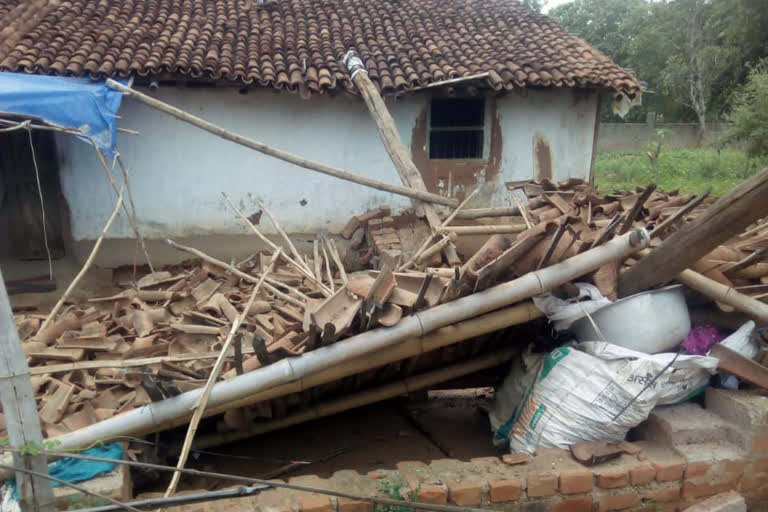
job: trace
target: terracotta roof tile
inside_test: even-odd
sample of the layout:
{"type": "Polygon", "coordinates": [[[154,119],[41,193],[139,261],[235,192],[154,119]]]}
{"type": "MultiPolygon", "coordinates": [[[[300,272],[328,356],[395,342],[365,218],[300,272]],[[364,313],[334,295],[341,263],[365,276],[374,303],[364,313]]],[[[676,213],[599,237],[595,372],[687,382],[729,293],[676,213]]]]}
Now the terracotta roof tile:
{"type": "Polygon", "coordinates": [[[0,70],[97,77],[136,74],[143,76],[177,72],[195,78],[223,79],[306,93],[353,87],[340,58],[352,48],[362,56],[372,78],[384,92],[401,91],[452,78],[488,72],[488,84],[496,90],[520,87],[607,87],[632,93],[641,87],[634,77],[581,39],[571,35],[550,19],[509,0],[125,0],[0,0],[0,70]]]}

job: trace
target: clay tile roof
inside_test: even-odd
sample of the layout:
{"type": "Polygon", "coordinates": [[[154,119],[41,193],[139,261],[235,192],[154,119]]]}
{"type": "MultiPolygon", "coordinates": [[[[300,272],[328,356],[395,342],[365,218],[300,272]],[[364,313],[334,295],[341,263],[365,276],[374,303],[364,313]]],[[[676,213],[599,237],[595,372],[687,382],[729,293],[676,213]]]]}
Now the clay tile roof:
{"type": "Polygon", "coordinates": [[[355,49],[361,56],[372,78],[385,93],[407,90],[443,80],[487,73],[487,83],[496,90],[523,87],[603,87],[631,93],[641,89],[633,76],[583,40],[568,33],[554,21],[510,0],[0,0],[0,69],[6,71],[98,77],[135,74],[146,76],[169,73],[218,80],[225,80],[302,92],[308,94],[354,87],[340,61],[348,49],[355,49]]]}

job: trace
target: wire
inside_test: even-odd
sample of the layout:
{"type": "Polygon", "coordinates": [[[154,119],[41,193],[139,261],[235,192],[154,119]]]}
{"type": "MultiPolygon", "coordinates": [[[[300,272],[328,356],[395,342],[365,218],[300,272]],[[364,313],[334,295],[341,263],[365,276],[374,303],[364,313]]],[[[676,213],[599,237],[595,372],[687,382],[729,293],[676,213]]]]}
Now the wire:
{"type": "Polygon", "coordinates": [[[658,378],[668,370],[675,362],[681,353],[682,352],[678,351],[668,364],[657,374],[649,381],[646,384],[612,419],[612,421],[616,421],[639,397],[643,392],[647,390],[650,386],[654,384],[658,378]]]}
{"type": "Polygon", "coordinates": [[[46,251],[49,269],[49,276],[50,280],[53,280],[53,274],[52,259],[47,236],[46,217],[44,202],[40,179],[38,165],[36,160],[35,151],[31,129],[27,126],[26,128],[31,152],[32,160],[34,167],[40,201],[42,220],[42,225],[45,249],[46,251]]]}

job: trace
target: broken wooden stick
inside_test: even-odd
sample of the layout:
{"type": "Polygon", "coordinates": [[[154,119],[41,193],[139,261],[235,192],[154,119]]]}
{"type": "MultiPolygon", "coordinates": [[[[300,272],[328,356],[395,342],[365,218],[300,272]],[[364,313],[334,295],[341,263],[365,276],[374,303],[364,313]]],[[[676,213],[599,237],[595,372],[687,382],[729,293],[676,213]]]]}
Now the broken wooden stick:
{"type": "Polygon", "coordinates": [[[415,264],[421,264],[439,252],[449,243],[455,242],[457,235],[455,232],[451,232],[444,235],[442,239],[426,249],[420,254],[416,255],[415,260],[415,264]]]}
{"type": "Polygon", "coordinates": [[[484,218],[508,216],[518,216],[520,213],[518,206],[512,207],[492,207],[486,208],[464,209],[458,212],[455,218],[467,220],[471,220],[480,218],[484,218]]]}
{"type": "Polygon", "coordinates": [[[330,286],[332,292],[335,293],[335,286],[333,276],[331,270],[330,264],[330,260],[326,249],[325,244],[321,244],[322,251],[325,262],[326,271],[330,286]]]}
{"type": "Polygon", "coordinates": [[[111,88],[119,91],[147,105],[222,138],[265,154],[304,168],[351,182],[399,195],[427,202],[455,207],[459,201],[436,194],[403,186],[386,183],[304,158],[269,146],[230,131],[152,97],[125,86],[114,80],[108,78],[105,83],[111,88]]]}
{"type": "Polygon", "coordinates": [[[650,231],[649,236],[653,237],[658,234],[662,234],[665,229],[691,211],[709,196],[711,188],[707,188],[705,191],[695,197],[684,206],[653,229],[650,231]]]}
{"type": "MultiPolygon", "coordinates": [[[[318,279],[316,279],[315,274],[308,269],[305,262],[301,260],[301,265],[283,251],[281,251],[281,257],[320,289],[321,293],[327,297],[331,295],[331,290],[327,287],[318,279]]],[[[261,240],[267,244],[273,254],[281,248],[275,244],[264,235],[260,231],[241,210],[240,210],[231,202],[226,194],[222,193],[223,197],[230,208],[242,219],[243,219],[252,230],[261,240]]]]}
{"type": "MultiPolygon", "coordinates": [[[[394,121],[380,94],[369,78],[367,70],[359,56],[351,49],[344,57],[344,63],[353,82],[360,92],[378,129],[380,137],[404,185],[426,193],[427,189],[420,172],[414,163],[400,136],[394,121]]],[[[411,200],[418,216],[422,210],[428,224],[433,232],[437,231],[441,223],[436,210],[433,205],[428,203],[424,204],[419,200],[411,200]]],[[[452,243],[443,248],[449,265],[457,265],[461,262],[452,243]]]]}
{"type": "Polygon", "coordinates": [[[347,274],[341,259],[339,252],[333,239],[325,239],[325,241],[328,245],[328,249],[336,265],[339,270],[341,280],[343,284],[347,284],[348,280],[347,274]]]}
{"type": "Polygon", "coordinates": [[[50,323],[55,319],[56,315],[71,293],[77,286],[90,267],[102,243],[104,238],[116,217],[123,204],[123,200],[126,185],[125,181],[119,190],[117,202],[100,235],[97,239],[90,253],[83,266],[59,299],[38,330],[38,332],[44,332],[50,323]]]}
{"type": "MultiPolygon", "coordinates": [[[[259,278],[255,277],[240,270],[235,267],[208,255],[197,249],[180,244],[170,239],[166,239],[165,243],[174,248],[194,255],[201,259],[226,270],[246,281],[253,283],[259,282],[259,278]]],[[[281,291],[269,283],[269,279],[265,279],[263,287],[279,298],[285,301],[305,309],[306,303],[281,291]]],[[[299,291],[292,288],[282,283],[278,283],[279,285],[302,295],[299,291]]]]}
{"type": "Polygon", "coordinates": [[[521,199],[516,195],[514,191],[511,191],[511,196],[517,207],[524,221],[527,228],[530,229],[532,225],[530,218],[526,208],[521,199]]]}
{"type": "Polygon", "coordinates": [[[146,261],[151,273],[154,273],[154,268],[150,259],[148,251],[143,236],[140,231],[138,226],[138,222],[136,218],[136,211],[129,180],[128,171],[121,157],[120,153],[117,153],[116,160],[121,170],[126,188],[126,191],[131,212],[130,211],[129,221],[136,236],[139,244],[144,254],[146,261]]]}
{"type": "MultiPolygon", "coordinates": [[[[650,183],[637,198],[631,209],[629,211],[622,225],[617,234],[621,235],[627,232],[631,228],[633,223],[642,209],[643,206],[650,196],[656,189],[656,183],[650,183]]],[[[589,206],[591,215],[591,201],[589,206]]],[[[587,224],[592,220],[588,219],[587,224]]]]}
{"type": "Polygon", "coordinates": [[[285,241],[292,254],[295,261],[309,272],[309,269],[305,266],[301,257],[298,251],[286,233],[282,228],[274,215],[262,201],[258,201],[259,206],[268,216],[274,227],[285,241]]]}
{"type": "Polygon", "coordinates": [[[621,275],[619,284],[620,296],[627,296],[647,289],[657,284],[668,281],[706,255],[716,247],[743,230],[757,220],[768,215],[768,201],[764,201],[768,194],[768,168],[737,186],[710,206],[693,221],[686,224],[645,257],[621,275]]]}
{"type": "MultiPolygon", "coordinates": [[[[217,381],[227,357],[227,353],[240,326],[248,315],[256,297],[267,276],[272,270],[280,255],[281,249],[278,249],[272,256],[269,266],[264,271],[254,287],[248,300],[242,312],[234,321],[220,351],[219,355],[209,376],[202,393],[194,408],[194,412],[189,424],[177,465],[177,469],[183,469],[185,465],[200,421],[206,408],[213,386],[217,381]]],[[[172,479],[165,493],[165,497],[171,496],[175,492],[182,474],[178,471],[173,474],[172,479]]]]}
{"type": "Polygon", "coordinates": [[[496,234],[502,234],[519,233],[527,230],[528,229],[525,225],[517,224],[508,224],[506,225],[492,225],[470,226],[448,226],[441,228],[440,232],[449,233],[454,233],[458,235],[473,235],[496,234]]]}

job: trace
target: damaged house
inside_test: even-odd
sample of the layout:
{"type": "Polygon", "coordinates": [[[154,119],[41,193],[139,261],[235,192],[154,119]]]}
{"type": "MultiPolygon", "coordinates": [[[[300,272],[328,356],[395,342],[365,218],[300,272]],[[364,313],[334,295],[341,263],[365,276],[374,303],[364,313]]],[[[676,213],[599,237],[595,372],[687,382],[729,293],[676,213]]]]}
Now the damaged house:
{"type": "MultiPolygon", "coordinates": [[[[398,183],[398,177],[342,60],[348,50],[358,51],[373,83],[385,97],[400,135],[430,192],[462,198],[469,185],[484,184],[475,202],[489,206],[510,205],[505,182],[536,178],[589,178],[593,158],[601,94],[634,98],[641,90],[636,79],[601,53],[544,16],[510,0],[388,1],[178,0],[37,2],[29,0],[0,1],[0,69],[11,72],[88,77],[132,77],[135,89],[272,147],[385,182],[398,183]]],[[[247,210],[255,210],[258,198],[280,213],[282,225],[288,233],[338,232],[352,213],[387,203],[397,212],[409,206],[408,199],[308,171],[214,137],[127,97],[120,108],[118,147],[132,175],[133,195],[139,223],[147,238],[234,233],[232,215],[222,201],[222,191],[247,210]]],[[[54,252],[70,240],[85,241],[96,239],[114,203],[102,168],[88,146],[65,134],[36,133],[35,146],[49,206],[49,236],[54,252]]],[[[29,198],[17,196],[0,211],[6,218],[30,203],[22,222],[5,220],[8,255],[19,258],[44,256],[40,226],[36,188],[27,186],[29,198]]],[[[0,134],[3,158],[2,181],[12,188],[32,165],[24,133],[0,134]]],[[[130,237],[133,233],[124,218],[118,218],[110,238],[130,237]]]]}

